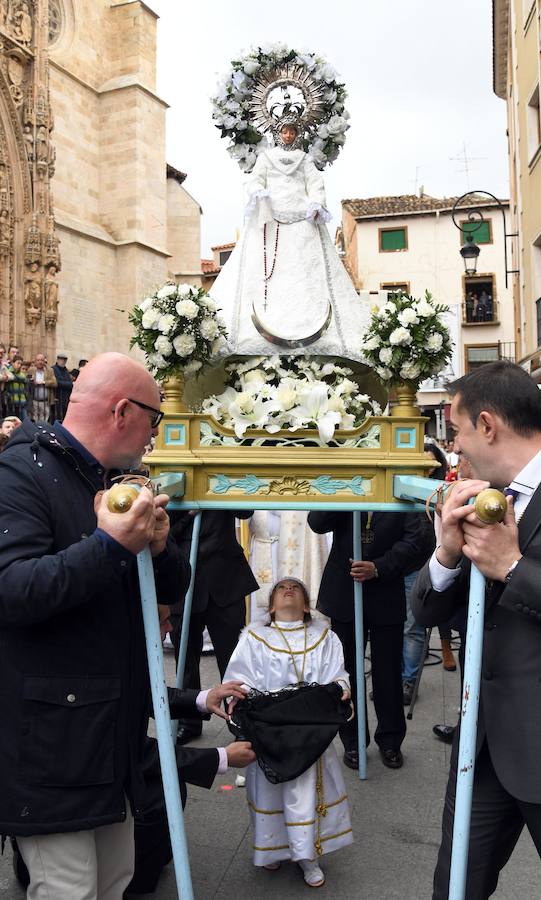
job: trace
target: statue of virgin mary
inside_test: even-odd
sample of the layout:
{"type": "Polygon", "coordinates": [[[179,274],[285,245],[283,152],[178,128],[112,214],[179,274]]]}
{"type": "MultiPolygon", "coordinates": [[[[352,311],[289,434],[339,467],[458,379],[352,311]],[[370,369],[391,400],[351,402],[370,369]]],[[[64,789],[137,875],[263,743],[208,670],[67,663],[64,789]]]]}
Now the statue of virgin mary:
{"type": "Polygon", "coordinates": [[[221,309],[229,335],[226,355],[248,356],[277,354],[330,356],[362,362],[361,335],[369,322],[369,305],[361,301],[335,249],[326,226],[329,219],[322,176],[309,155],[301,149],[306,125],[306,108],[303,102],[291,102],[290,85],[282,86],[283,101],[271,107],[267,119],[267,133],[272,133],[273,147],[265,140],[261,141],[256,163],[246,183],[247,201],[245,226],[235,248],[212,287],[211,296],[221,309]]]}

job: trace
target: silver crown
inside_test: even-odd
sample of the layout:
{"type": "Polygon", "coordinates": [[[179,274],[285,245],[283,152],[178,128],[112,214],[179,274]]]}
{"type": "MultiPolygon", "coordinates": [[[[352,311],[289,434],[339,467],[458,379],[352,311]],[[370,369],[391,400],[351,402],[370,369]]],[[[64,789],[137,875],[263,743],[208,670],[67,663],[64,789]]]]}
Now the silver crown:
{"type": "Polygon", "coordinates": [[[250,110],[253,127],[262,133],[275,132],[286,124],[294,124],[299,130],[300,135],[315,129],[324,117],[326,109],[324,98],[325,86],[315,80],[312,74],[304,67],[292,63],[288,63],[262,73],[254,78],[255,84],[250,101],[250,110]],[[272,92],[279,87],[285,88],[282,101],[269,105],[269,99],[272,92]],[[289,89],[297,89],[302,95],[302,101],[292,101],[289,89]]]}

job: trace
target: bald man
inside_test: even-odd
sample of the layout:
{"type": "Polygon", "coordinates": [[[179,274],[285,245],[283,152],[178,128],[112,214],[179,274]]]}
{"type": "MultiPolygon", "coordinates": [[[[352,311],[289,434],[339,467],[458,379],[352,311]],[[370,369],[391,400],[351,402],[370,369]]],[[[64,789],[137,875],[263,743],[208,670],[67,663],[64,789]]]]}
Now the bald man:
{"type": "Polygon", "coordinates": [[[133,813],[142,807],[143,789],[141,765],[149,711],[148,675],[135,555],[148,544],[153,558],[159,601],[168,605],[176,601],[189,573],[168,535],[167,497],[143,489],[130,510],[121,515],[108,512],[106,490],[112,476],[137,465],[161,418],[159,387],[142,365],[120,354],[108,353],[95,358],[80,372],[63,425],[24,421],[2,455],[0,465],[0,834],[16,836],[31,878],[27,896],[33,900],[119,900],[132,876],[134,862],[133,813]]]}

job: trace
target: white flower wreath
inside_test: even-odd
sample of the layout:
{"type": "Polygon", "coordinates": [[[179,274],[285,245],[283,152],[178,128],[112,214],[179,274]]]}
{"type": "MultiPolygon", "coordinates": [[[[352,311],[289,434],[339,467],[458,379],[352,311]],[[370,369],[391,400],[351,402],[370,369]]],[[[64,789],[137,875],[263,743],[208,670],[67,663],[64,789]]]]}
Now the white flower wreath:
{"type": "Polygon", "coordinates": [[[218,86],[216,95],[212,98],[214,123],[221,131],[221,137],[229,139],[228,152],[238,163],[242,171],[249,173],[255,164],[259,147],[267,146],[263,134],[254,122],[252,98],[259,79],[284,66],[295,66],[300,73],[309,74],[311,83],[320,90],[318,121],[310,124],[303,137],[302,145],[317,167],[322,170],[326,165],[335,161],[345,141],[345,133],[349,127],[349,115],[344,106],[347,93],[334,68],[322,57],[310,52],[292,49],[283,44],[267,44],[252,49],[245,55],[231,62],[231,71],[218,86]]]}

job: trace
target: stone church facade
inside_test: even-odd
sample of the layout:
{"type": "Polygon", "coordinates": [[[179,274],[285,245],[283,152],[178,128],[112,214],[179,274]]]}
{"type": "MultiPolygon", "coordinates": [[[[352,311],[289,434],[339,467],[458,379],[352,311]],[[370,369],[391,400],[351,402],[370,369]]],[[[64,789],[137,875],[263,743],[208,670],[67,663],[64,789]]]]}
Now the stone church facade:
{"type": "Polygon", "coordinates": [[[182,186],[185,176],[165,163],[165,102],[155,93],[156,15],[142,0],[0,0],[0,340],[17,342],[27,359],[43,349],[51,360],[59,349],[68,353],[70,367],[104,349],[128,350],[130,331],[126,312],[148,291],[170,277],[195,283],[201,282],[199,205],[182,186]]]}

